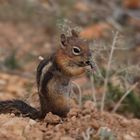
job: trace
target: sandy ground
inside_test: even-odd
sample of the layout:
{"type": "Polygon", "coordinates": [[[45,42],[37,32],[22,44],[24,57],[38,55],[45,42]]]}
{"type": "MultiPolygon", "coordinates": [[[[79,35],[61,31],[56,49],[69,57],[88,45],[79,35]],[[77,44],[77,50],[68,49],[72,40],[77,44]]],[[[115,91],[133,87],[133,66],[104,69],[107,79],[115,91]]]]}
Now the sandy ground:
{"type": "MultiPolygon", "coordinates": [[[[33,120],[29,118],[17,117],[13,114],[0,114],[0,139],[3,140],[51,140],[49,139],[56,140],[77,140],[95,139],[100,140],[100,131],[105,130],[107,135],[112,135],[118,140],[140,140],[140,120],[136,119],[126,119],[126,118],[116,114],[112,114],[107,112],[102,113],[97,110],[93,102],[88,100],[82,105],[81,109],[78,104],[74,104],[66,118],[60,118],[60,117],[49,112],[44,120],[33,120]]],[[[29,81],[28,79],[20,76],[2,73],[0,76],[0,96],[1,100],[16,98],[22,98],[26,92],[25,87],[29,81]],[[16,87],[15,85],[16,82],[16,87]]]]}

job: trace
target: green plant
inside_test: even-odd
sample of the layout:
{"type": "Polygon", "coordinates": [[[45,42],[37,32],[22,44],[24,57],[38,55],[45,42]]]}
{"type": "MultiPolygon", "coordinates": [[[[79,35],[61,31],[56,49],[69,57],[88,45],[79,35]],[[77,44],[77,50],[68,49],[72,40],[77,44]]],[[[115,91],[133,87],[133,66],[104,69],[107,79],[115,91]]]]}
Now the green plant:
{"type": "Polygon", "coordinates": [[[109,128],[105,127],[102,127],[98,130],[99,140],[116,140],[116,139],[113,133],[109,128]]]}
{"type": "Polygon", "coordinates": [[[16,51],[14,51],[5,59],[4,64],[7,68],[12,70],[20,68],[20,66],[16,58],[16,51]]]}
{"type": "MultiPolygon", "coordinates": [[[[134,115],[136,117],[140,118],[140,111],[139,113],[140,105],[140,99],[138,95],[135,93],[137,92],[131,91],[130,92],[123,100],[120,105],[120,107],[119,105],[116,111],[119,113],[124,114],[125,114],[129,113],[134,115]]],[[[126,92],[122,90],[119,86],[115,86],[111,83],[109,81],[108,86],[108,90],[105,102],[105,106],[107,110],[112,110],[114,107],[120,100],[124,95],[125,93],[126,92]]]]}

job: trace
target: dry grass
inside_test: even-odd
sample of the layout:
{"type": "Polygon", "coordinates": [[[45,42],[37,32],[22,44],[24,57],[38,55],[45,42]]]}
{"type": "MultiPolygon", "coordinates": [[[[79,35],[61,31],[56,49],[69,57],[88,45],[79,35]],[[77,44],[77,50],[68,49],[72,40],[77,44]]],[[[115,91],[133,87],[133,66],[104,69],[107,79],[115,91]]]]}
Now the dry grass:
{"type": "Polygon", "coordinates": [[[113,54],[117,40],[118,36],[118,32],[115,33],[117,34],[115,34],[111,48],[111,52],[110,53],[108,62],[107,67],[105,79],[104,84],[104,90],[101,102],[101,112],[103,112],[104,108],[106,95],[108,82],[109,78],[109,76],[110,72],[109,74],[111,67],[111,65],[113,54]]]}

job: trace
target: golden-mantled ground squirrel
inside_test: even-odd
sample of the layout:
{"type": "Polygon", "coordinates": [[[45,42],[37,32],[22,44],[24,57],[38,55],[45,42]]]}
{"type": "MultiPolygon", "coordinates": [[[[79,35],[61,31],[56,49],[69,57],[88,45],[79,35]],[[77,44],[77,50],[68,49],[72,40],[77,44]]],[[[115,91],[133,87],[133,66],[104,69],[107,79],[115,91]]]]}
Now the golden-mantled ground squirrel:
{"type": "Polygon", "coordinates": [[[37,81],[38,91],[40,102],[40,110],[38,110],[32,107],[21,100],[12,100],[0,101],[0,113],[10,113],[12,112],[17,115],[21,114],[25,116],[29,117],[33,119],[40,119],[45,117],[48,112],[51,112],[60,116],[66,116],[69,111],[70,108],[68,103],[68,99],[65,95],[65,94],[70,92],[71,87],[70,81],[72,77],[75,77],[80,75],[84,73],[85,71],[85,67],[89,65],[90,65],[93,70],[95,68],[95,64],[92,60],[92,55],[88,42],[80,38],[77,33],[73,30],[71,32],[71,36],[66,36],[65,34],[61,34],[61,46],[47,59],[42,60],[38,66],[37,69],[37,75],[36,77],[37,81]]]}

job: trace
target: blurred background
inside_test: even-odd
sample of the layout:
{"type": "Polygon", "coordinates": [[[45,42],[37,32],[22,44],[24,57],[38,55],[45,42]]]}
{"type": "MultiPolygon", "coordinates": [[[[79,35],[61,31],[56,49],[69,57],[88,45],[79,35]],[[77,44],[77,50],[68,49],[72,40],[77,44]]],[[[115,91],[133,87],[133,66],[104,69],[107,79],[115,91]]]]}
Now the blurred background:
{"type": "MultiPolygon", "coordinates": [[[[81,37],[90,41],[90,47],[94,50],[93,54],[99,68],[100,73],[105,78],[101,78],[98,74],[94,75],[88,73],[83,77],[74,81],[81,86],[82,98],[76,100],[76,103],[81,105],[88,100],[94,100],[97,107],[100,107],[102,99],[103,93],[106,92],[106,97],[104,101],[105,109],[111,111],[114,109],[124,94],[128,94],[115,111],[129,117],[140,117],[140,72],[140,0],[73,0],[69,1],[63,0],[0,0],[0,98],[1,100],[17,98],[24,98],[25,100],[31,96],[31,93],[36,93],[36,85],[35,78],[36,68],[39,62],[38,57],[41,56],[46,57],[56,48],[60,45],[59,37],[61,33],[69,34],[70,29],[75,29],[79,32],[81,37]],[[112,57],[110,57],[113,43],[114,42],[115,46],[112,57]],[[105,79],[107,79],[107,83],[105,87],[105,79]],[[118,35],[116,36],[116,31],[118,35]],[[114,40],[115,37],[118,38],[114,40]]],[[[79,98],[79,94],[76,94],[76,98],[79,98]]]]}

